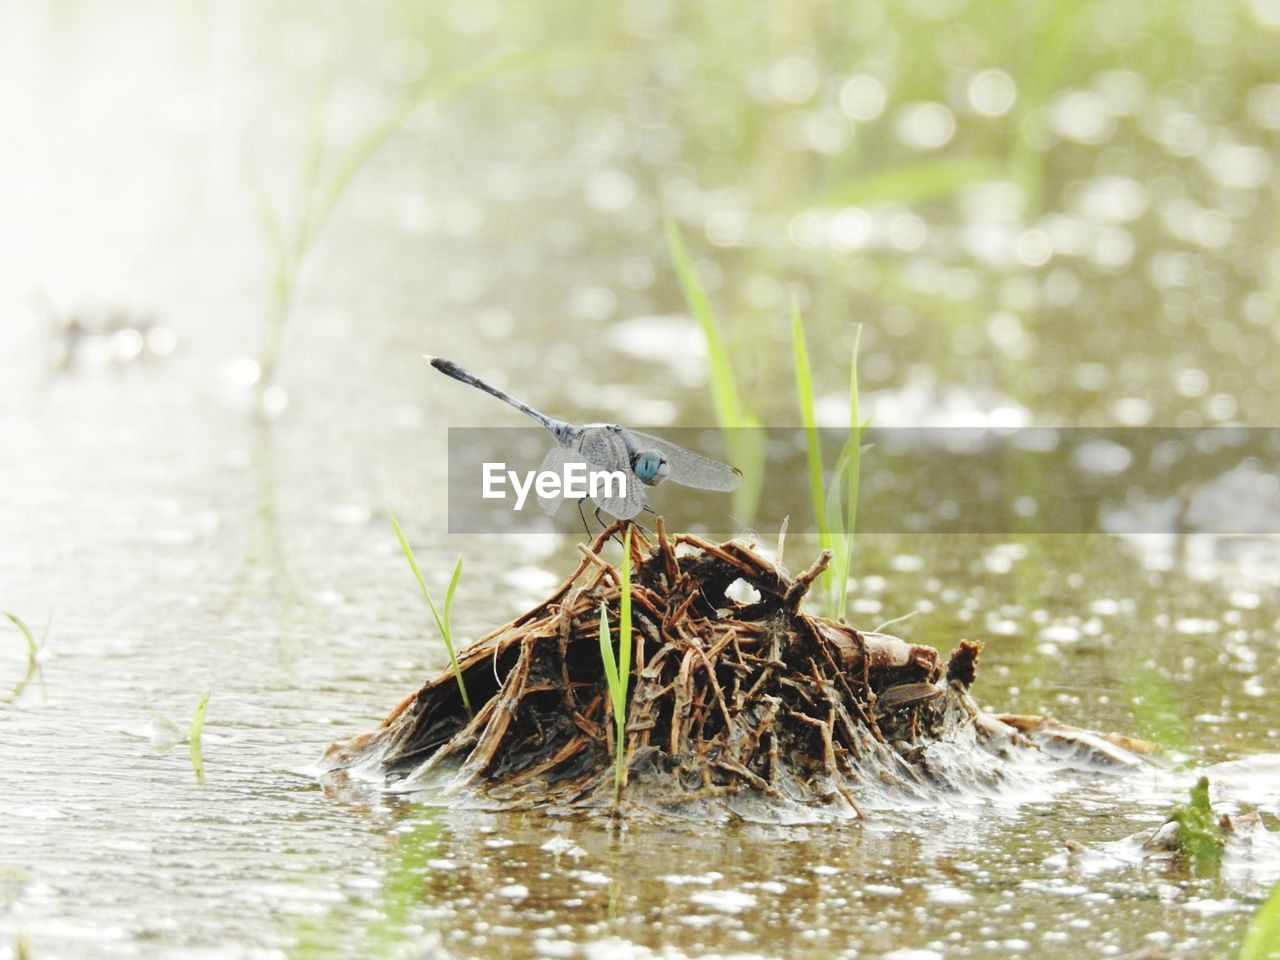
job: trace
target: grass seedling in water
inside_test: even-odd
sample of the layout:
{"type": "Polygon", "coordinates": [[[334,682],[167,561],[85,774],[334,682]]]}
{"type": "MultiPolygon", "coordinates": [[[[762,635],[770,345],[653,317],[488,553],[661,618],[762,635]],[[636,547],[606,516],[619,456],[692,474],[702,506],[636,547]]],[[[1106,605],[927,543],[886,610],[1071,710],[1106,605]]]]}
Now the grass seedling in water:
{"type": "Polygon", "coordinates": [[[571,63],[584,57],[561,50],[533,50],[502,54],[439,77],[427,78],[411,87],[398,104],[388,110],[345,154],[335,159],[327,156],[326,135],[329,96],[327,92],[320,97],[312,122],[305,152],[298,215],[294,224],[286,225],[276,211],[260,181],[254,182],[258,213],[272,253],[272,283],[265,344],[260,360],[260,385],[265,388],[273,385],[289,320],[295,304],[301,277],[318,239],[336,207],[363,170],[387,142],[427,102],[469,89],[497,78],[525,70],[547,67],[557,62],[571,63]]]}
{"type": "Polygon", "coordinates": [[[202,736],[207,706],[210,698],[210,692],[206,691],[201,698],[194,713],[190,726],[189,737],[189,753],[195,777],[197,783],[203,785],[205,781],[202,747],[202,736]]]}
{"type": "Polygon", "coordinates": [[[463,561],[460,555],[457,561],[445,596],[443,618],[438,610],[428,590],[423,576],[408,542],[394,515],[391,520],[401,547],[424,596],[443,638],[449,656],[452,669],[464,707],[469,717],[474,715],[457,657],[451,634],[451,612],[454,595],[460,579],[463,561]]]}
{"type": "Polygon", "coordinates": [[[1273,886],[1268,898],[1259,909],[1253,918],[1236,960],[1280,960],[1280,881],[1273,886]]]}
{"type": "Polygon", "coordinates": [[[708,299],[699,279],[678,226],[668,219],[665,226],[669,250],[689,309],[699,325],[706,341],[716,415],[732,462],[743,472],[743,482],[733,494],[733,510],[739,522],[749,526],[759,505],[763,487],[765,452],[761,422],[743,403],[726,347],[708,299]]]}
{"type": "Polygon", "coordinates": [[[823,575],[828,611],[834,619],[843,620],[847,609],[847,582],[852,560],[860,482],[861,435],[867,424],[860,419],[858,376],[857,367],[861,326],[856,327],[850,369],[850,432],[840,455],[829,487],[825,485],[823,461],[817,421],[811,370],[802,322],[797,303],[792,299],[793,357],[802,422],[805,430],[810,490],[821,547],[832,550],[832,560],[823,575]]]}
{"type": "Polygon", "coordinates": [[[23,636],[27,644],[27,666],[24,674],[8,694],[0,698],[0,702],[9,703],[16,701],[39,670],[40,665],[39,654],[47,640],[49,628],[48,623],[40,641],[36,641],[31,631],[19,617],[11,613],[0,611],[0,615],[6,618],[16,626],[23,636]]]}
{"type": "Polygon", "coordinates": [[[615,663],[606,603],[601,601],[599,633],[600,652],[611,700],[616,734],[614,804],[618,804],[626,778],[625,747],[627,693],[631,669],[632,639],[631,594],[631,529],[628,525],[624,536],[619,607],[619,635],[617,659],[615,663]]]}

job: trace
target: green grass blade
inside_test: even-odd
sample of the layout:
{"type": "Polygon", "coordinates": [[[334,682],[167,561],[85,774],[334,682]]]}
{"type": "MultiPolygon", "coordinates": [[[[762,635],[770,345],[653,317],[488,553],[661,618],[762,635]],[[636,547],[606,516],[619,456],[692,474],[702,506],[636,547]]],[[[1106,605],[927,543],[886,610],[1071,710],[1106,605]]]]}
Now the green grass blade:
{"type": "Polygon", "coordinates": [[[882,633],[889,627],[903,622],[913,617],[921,611],[913,610],[906,613],[882,622],[874,628],[871,632],[878,633],[882,633]]]}
{"type": "Polygon", "coordinates": [[[253,189],[255,206],[262,230],[267,237],[271,248],[273,258],[277,265],[277,274],[284,273],[291,259],[281,223],[264,185],[256,170],[250,170],[249,178],[253,189]]]}
{"type": "Polygon", "coordinates": [[[368,132],[344,156],[310,211],[307,242],[320,231],[356,177],[389,140],[423,104],[430,100],[460,92],[479,86],[491,80],[523,71],[548,67],[560,62],[577,62],[565,55],[573,52],[561,50],[524,50],[497,55],[437,78],[430,78],[418,84],[368,132]]]}
{"type": "MultiPolygon", "coordinates": [[[[860,487],[861,436],[863,427],[859,406],[858,361],[860,339],[862,328],[859,323],[855,330],[851,361],[850,384],[850,433],[848,442],[842,531],[844,556],[843,570],[846,580],[852,565],[852,553],[855,535],[860,487]]],[[[841,589],[835,617],[839,620],[844,619],[848,593],[847,589],[841,589]]]]}
{"type": "Polygon", "coordinates": [[[294,234],[291,250],[292,260],[301,260],[310,246],[314,234],[313,213],[325,163],[326,149],[326,134],[332,88],[332,81],[326,81],[317,96],[312,111],[302,172],[300,206],[301,213],[294,234]]]}
{"type": "Polygon", "coordinates": [[[38,650],[38,646],[31,631],[21,619],[14,614],[8,612],[0,611],[0,616],[3,616],[12,622],[22,634],[26,641],[28,646],[28,654],[33,654],[38,650]]]}
{"type": "Polygon", "coordinates": [[[828,567],[828,595],[827,612],[833,617],[839,620],[839,612],[844,606],[844,597],[847,592],[848,553],[846,546],[845,525],[841,500],[848,463],[848,445],[839,456],[827,495],[825,508],[830,527],[829,544],[832,554],[828,567]]]}
{"type": "Polygon", "coordinates": [[[849,461],[849,447],[847,443],[839,454],[825,499],[825,509],[832,541],[843,534],[845,527],[844,523],[842,498],[844,490],[844,483],[849,461]]]}
{"type": "Polygon", "coordinates": [[[1269,896],[1252,919],[1237,960],[1280,960],[1280,882],[1273,886],[1269,896]]]}
{"type": "Polygon", "coordinates": [[[602,600],[601,605],[599,629],[599,642],[601,658],[611,698],[616,700],[616,695],[618,687],[618,674],[608,620],[607,604],[602,600]]]}
{"type": "Polygon", "coordinates": [[[802,320],[797,302],[793,295],[791,302],[793,349],[796,381],[803,426],[805,432],[811,497],[816,524],[822,548],[830,547],[830,532],[826,516],[821,445],[816,418],[816,412],[811,369],[802,320]]]}
{"type": "Polygon", "coordinates": [[[273,381],[283,342],[283,336],[294,292],[295,277],[293,256],[284,236],[284,230],[267,193],[257,174],[253,172],[251,176],[255,197],[255,205],[263,230],[269,241],[273,260],[271,283],[271,292],[265,340],[260,359],[261,382],[269,384],[273,381]]]}
{"type": "Polygon", "coordinates": [[[708,299],[695,270],[682,234],[675,222],[669,219],[664,223],[670,254],[689,309],[700,326],[706,341],[713,389],[713,399],[720,426],[728,428],[745,426],[744,412],[731,363],[708,299]]]}
{"type": "Polygon", "coordinates": [[[390,518],[402,550],[412,570],[444,641],[450,659],[451,667],[464,707],[470,717],[474,714],[452,640],[449,616],[452,598],[461,572],[462,560],[460,556],[455,567],[446,598],[446,615],[442,618],[430,594],[410,546],[393,513],[390,518]]]}
{"type": "Polygon", "coordinates": [[[741,428],[729,431],[726,436],[726,446],[732,463],[742,471],[743,477],[741,485],[732,494],[733,517],[744,525],[750,525],[754,519],[763,495],[767,453],[764,428],[760,421],[752,414],[747,414],[745,423],[741,428]]]}
{"type": "Polygon", "coordinates": [[[618,652],[616,662],[609,626],[607,604],[602,600],[600,609],[599,640],[600,655],[610,695],[615,731],[615,756],[614,803],[618,803],[626,778],[626,744],[627,698],[631,670],[632,648],[631,559],[630,553],[631,531],[629,525],[624,535],[620,583],[618,652]]]}
{"type": "Polygon", "coordinates": [[[422,573],[410,546],[395,516],[391,514],[390,518],[401,547],[439,629],[442,635],[447,633],[444,621],[437,609],[427,587],[422,573]]]}
{"type": "Polygon", "coordinates": [[[202,745],[202,737],[207,707],[211,693],[207,690],[201,698],[196,708],[191,722],[189,734],[189,752],[196,782],[202,785],[205,781],[202,745]]]}
{"type": "Polygon", "coordinates": [[[753,519],[763,491],[765,449],[761,422],[744,406],[725,343],[704,289],[698,277],[681,232],[674,221],[666,219],[665,229],[669,250],[688,308],[700,327],[706,342],[714,406],[731,460],[743,473],[743,483],[733,494],[733,509],[739,520],[746,525],[753,519]]]}
{"type": "Polygon", "coordinates": [[[999,165],[991,160],[977,157],[958,157],[928,160],[904,166],[896,166],[877,171],[824,191],[810,202],[816,206],[872,206],[888,204],[912,205],[948,197],[971,184],[1000,176],[999,165]]]}
{"type": "MultiPolygon", "coordinates": [[[[327,85],[313,114],[302,173],[301,210],[290,239],[273,213],[263,219],[265,229],[276,253],[270,314],[268,320],[267,343],[260,363],[263,373],[260,382],[265,386],[273,383],[301,275],[310,250],[348,189],[382,147],[426,101],[452,94],[517,71],[588,61],[581,51],[539,49],[501,54],[438,78],[431,78],[418,84],[338,160],[327,180],[324,176],[326,165],[325,132],[330,97],[327,85]]],[[[260,216],[265,205],[259,200],[260,216]]]]}
{"type": "Polygon", "coordinates": [[[445,597],[442,634],[450,660],[451,666],[468,716],[475,716],[465,686],[452,637],[452,627],[451,614],[454,596],[459,583],[463,564],[463,559],[461,555],[457,559],[445,597]]]}
{"type": "Polygon", "coordinates": [[[593,49],[588,45],[545,47],[507,51],[458,69],[439,78],[430,78],[419,85],[424,96],[444,96],[474,88],[492,80],[530,71],[542,71],[565,67],[582,66],[599,62],[605,54],[600,48],[593,49]]]}
{"type": "Polygon", "coordinates": [[[631,670],[632,634],[631,558],[631,528],[628,524],[624,536],[623,556],[621,572],[619,658],[618,665],[619,682],[625,695],[631,670]]]}
{"type": "Polygon", "coordinates": [[[627,717],[627,696],[632,665],[632,642],[631,551],[631,526],[627,525],[624,533],[623,554],[621,578],[619,638],[618,671],[618,695],[614,705],[618,742],[616,777],[616,785],[619,792],[625,784],[626,778],[625,751],[625,737],[627,717]]]}
{"type": "MultiPolygon", "coordinates": [[[[25,623],[16,615],[8,612],[0,611],[0,615],[8,619],[20,631],[27,643],[27,666],[24,674],[1,702],[10,703],[16,701],[39,669],[39,653],[42,643],[38,643],[25,623]]],[[[46,627],[45,635],[47,639],[48,627],[46,627]]]]}
{"type": "Polygon", "coordinates": [[[609,632],[609,610],[602,600],[600,604],[600,658],[604,665],[604,675],[609,685],[609,699],[613,704],[613,803],[617,806],[627,779],[627,687],[631,681],[631,527],[627,526],[626,532],[622,536],[622,563],[621,590],[618,596],[618,658],[615,664],[613,658],[613,645],[609,632]]]}
{"type": "Polygon", "coordinates": [[[1024,121],[1047,104],[1051,97],[1063,87],[1065,71],[1095,7],[1092,3],[1059,2],[1036,6],[1035,13],[1045,18],[1044,26],[1038,30],[1033,28],[1031,42],[1036,55],[1028,59],[1028,69],[1017,79],[1018,101],[1011,128],[1016,131],[1008,161],[1008,176],[1022,189],[1027,214],[1034,214],[1040,211],[1048,153],[1036,147],[1022,131],[1024,121]]]}
{"type": "Polygon", "coordinates": [[[463,564],[463,559],[461,555],[457,559],[446,593],[444,603],[444,613],[443,618],[446,625],[449,626],[451,633],[451,614],[454,596],[459,582],[463,564]]]}
{"type": "Polygon", "coordinates": [[[854,341],[852,349],[850,373],[850,427],[848,473],[846,479],[847,487],[846,506],[847,532],[851,537],[855,530],[860,478],[860,463],[862,450],[861,437],[864,425],[861,419],[858,374],[858,364],[859,348],[862,327],[859,323],[855,329],[854,341]]]}

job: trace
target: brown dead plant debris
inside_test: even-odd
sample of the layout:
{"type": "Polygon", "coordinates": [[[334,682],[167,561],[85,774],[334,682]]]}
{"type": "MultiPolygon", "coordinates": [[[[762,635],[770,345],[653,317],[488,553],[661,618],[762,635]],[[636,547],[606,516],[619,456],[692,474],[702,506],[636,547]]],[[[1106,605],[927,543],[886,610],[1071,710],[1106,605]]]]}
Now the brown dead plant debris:
{"type": "MultiPolygon", "coordinates": [[[[625,804],[669,811],[707,801],[732,808],[745,803],[827,806],[844,816],[863,816],[860,798],[894,791],[920,798],[936,795],[958,771],[984,785],[999,783],[1001,751],[1035,744],[1026,731],[1050,728],[1036,719],[982,715],[966,692],[975,675],[980,644],[963,640],[944,669],[936,650],[800,612],[801,599],[830,559],[828,552],[795,578],[744,542],[714,543],[692,534],[668,535],[660,518],[654,543],[639,526],[632,526],[633,661],[627,707],[625,804]],[[943,742],[951,747],[942,763],[929,750],[943,742]]],[[[459,653],[459,662],[476,714],[468,719],[452,674],[446,670],[400,704],[376,731],[330,748],[324,762],[330,775],[371,774],[395,790],[441,788],[454,795],[462,791],[504,808],[607,806],[613,800],[613,737],[599,645],[600,602],[616,627],[621,576],[604,552],[624,526],[620,521],[601,532],[570,576],[543,602],[459,653]]]]}

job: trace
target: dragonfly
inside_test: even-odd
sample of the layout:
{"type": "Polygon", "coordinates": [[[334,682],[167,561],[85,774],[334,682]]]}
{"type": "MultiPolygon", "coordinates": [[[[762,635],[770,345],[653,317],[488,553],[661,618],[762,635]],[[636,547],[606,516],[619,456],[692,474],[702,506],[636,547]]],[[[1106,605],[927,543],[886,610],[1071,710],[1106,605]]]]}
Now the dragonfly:
{"type": "MultiPolygon", "coordinates": [[[[656,436],[612,423],[575,424],[551,417],[482,380],[451,361],[424,354],[425,359],[438,371],[458,381],[476,388],[514,407],[544,427],[556,441],[543,460],[540,469],[560,474],[566,464],[584,463],[599,470],[622,472],[626,480],[621,491],[611,488],[589,498],[596,504],[597,520],[601,510],[618,519],[629,520],[648,509],[646,490],[668,480],[687,487],[709,491],[731,492],[741,484],[742,474],[739,469],[693,452],[656,436]]],[[[544,513],[554,516],[562,502],[559,497],[538,497],[544,513]]]]}

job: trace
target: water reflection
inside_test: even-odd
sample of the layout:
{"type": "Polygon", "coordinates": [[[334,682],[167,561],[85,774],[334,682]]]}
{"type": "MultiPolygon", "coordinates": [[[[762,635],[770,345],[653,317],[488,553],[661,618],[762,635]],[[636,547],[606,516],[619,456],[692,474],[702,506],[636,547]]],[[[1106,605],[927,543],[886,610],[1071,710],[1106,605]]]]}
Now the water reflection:
{"type": "MultiPolygon", "coordinates": [[[[1066,851],[1045,832],[1059,822],[1047,806],[1032,823],[993,811],[979,818],[930,818],[930,830],[902,832],[858,826],[777,828],[726,826],[710,846],[684,826],[637,823],[620,832],[600,823],[551,822],[539,817],[464,815],[407,806],[395,813],[379,881],[349,894],[315,923],[296,956],[327,956],[352,943],[480,955],[576,957],[698,955],[718,941],[744,956],[828,957],[834,950],[888,956],[992,955],[1068,957],[1134,945],[1124,929],[1146,929],[1158,917],[1158,942],[1186,947],[1206,934],[1215,941],[1229,907],[1228,890],[1213,882],[1192,882],[1184,895],[1167,886],[1161,897],[1133,896],[1131,884],[1140,871],[1118,836],[1088,851],[1066,851]],[[1070,923],[1027,921],[998,934],[1000,916],[1038,917],[1040,909],[1068,911],[1070,923]],[[1012,889],[997,878],[1016,864],[1020,879],[1012,889]],[[983,842],[995,834],[1002,836],[997,851],[983,842]],[[972,925],[975,912],[986,918],[980,931],[972,925]]],[[[1123,819],[1107,817],[1105,796],[1081,797],[1099,837],[1126,829],[1123,819]]]]}

